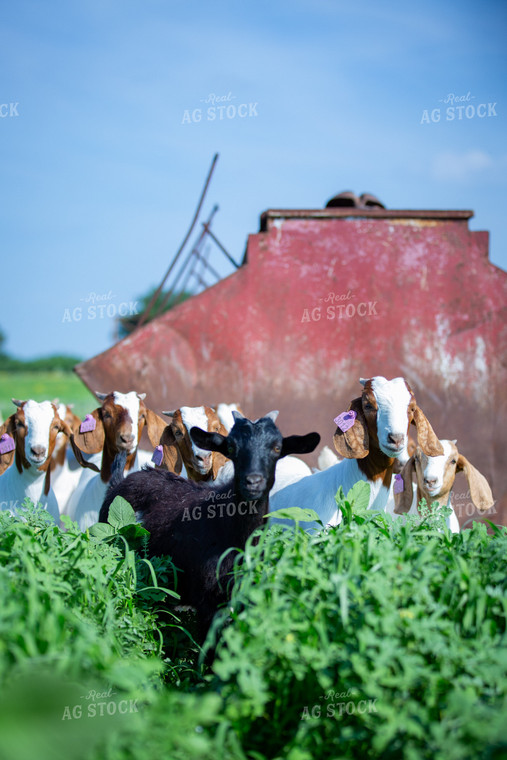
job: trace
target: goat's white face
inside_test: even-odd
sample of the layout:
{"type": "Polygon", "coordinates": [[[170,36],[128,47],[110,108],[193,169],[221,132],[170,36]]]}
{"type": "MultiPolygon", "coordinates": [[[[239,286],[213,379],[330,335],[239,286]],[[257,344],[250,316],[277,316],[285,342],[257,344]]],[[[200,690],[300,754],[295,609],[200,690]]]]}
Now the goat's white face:
{"type": "Polygon", "coordinates": [[[139,413],[140,407],[140,399],[137,393],[133,391],[126,394],[115,392],[113,394],[114,403],[126,410],[131,420],[131,435],[133,436],[133,440],[128,445],[128,454],[132,453],[137,448],[138,444],[139,413]]]}
{"type": "Polygon", "coordinates": [[[371,379],[371,387],[377,403],[377,427],[379,447],[383,453],[389,457],[397,459],[405,453],[408,442],[409,417],[408,410],[412,397],[403,378],[396,378],[389,381],[385,377],[378,376],[371,379]]]}
{"type": "Polygon", "coordinates": [[[426,455],[418,448],[415,457],[415,464],[418,482],[421,488],[434,498],[438,497],[449,491],[453,486],[459,454],[454,441],[444,440],[440,441],[444,450],[444,455],[440,456],[430,457],[426,455]]]}
{"type": "Polygon", "coordinates": [[[39,403],[29,399],[23,406],[25,431],[24,444],[24,453],[26,458],[29,463],[38,468],[46,462],[50,448],[50,437],[53,425],[57,424],[53,405],[48,401],[39,403]]]}
{"type": "Polygon", "coordinates": [[[193,468],[202,475],[206,475],[209,471],[212,465],[212,452],[202,449],[195,444],[189,434],[190,429],[194,426],[206,431],[209,431],[209,420],[204,407],[192,407],[182,406],[180,410],[182,422],[186,429],[186,433],[185,437],[188,438],[187,442],[190,447],[193,461],[192,464],[193,468]]]}

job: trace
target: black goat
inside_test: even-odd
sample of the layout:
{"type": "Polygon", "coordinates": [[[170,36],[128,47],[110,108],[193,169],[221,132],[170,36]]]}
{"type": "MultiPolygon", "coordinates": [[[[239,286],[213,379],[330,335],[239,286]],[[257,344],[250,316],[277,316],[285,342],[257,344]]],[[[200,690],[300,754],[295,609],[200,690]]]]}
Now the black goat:
{"type": "Polygon", "coordinates": [[[150,533],[148,548],[149,556],[170,555],[176,567],[183,572],[178,578],[178,591],[181,596],[181,603],[193,606],[197,610],[199,634],[203,642],[218,606],[227,601],[227,577],[233,566],[235,552],[229,552],[221,564],[217,581],[217,564],[222,553],[232,547],[243,549],[248,538],[255,529],[267,524],[263,517],[268,511],[268,494],[274,483],[276,462],[285,455],[312,452],[321,440],[317,433],[300,436],[283,437],[274,422],[278,413],[274,411],[253,423],[234,411],[235,423],[227,437],[192,427],[189,434],[198,446],[207,450],[220,452],[234,462],[234,476],[227,482],[219,486],[187,480],[172,473],[161,470],[146,469],[131,474],[119,482],[112,482],[100,511],[100,520],[106,523],[110,504],[117,495],[124,497],[132,506],[140,522],[150,533]]]}

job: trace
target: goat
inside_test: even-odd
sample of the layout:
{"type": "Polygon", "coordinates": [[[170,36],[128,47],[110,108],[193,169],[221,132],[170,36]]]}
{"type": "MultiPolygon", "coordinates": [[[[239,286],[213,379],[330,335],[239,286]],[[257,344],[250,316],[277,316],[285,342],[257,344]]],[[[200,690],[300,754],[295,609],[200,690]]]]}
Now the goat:
{"type": "Polygon", "coordinates": [[[102,401],[102,405],[86,416],[75,436],[79,448],[86,454],[97,454],[102,451],[100,474],[90,478],[83,477],[68,503],[66,513],[79,524],[80,529],[84,530],[97,522],[99,509],[104,498],[111,475],[111,468],[115,455],[124,450],[127,454],[125,469],[132,472],[141,468],[137,454],[138,444],[145,425],[152,446],[157,446],[166,427],[166,422],[144,404],[145,394],[138,394],[133,391],[126,394],[112,391],[108,394],[96,393],[97,398],[102,401]]]}
{"type": "Polygon", "coordinates": [[[457,472],[463,471],[467,479],[472,503],[482,513],[491,508],[494,502],[490,486],[485,478],[458,450],[455,440],[440,440],[444,454],[437,456],[429,456],[418,446],[403,469],[401,475],[402,490],[395,489],[393,515],[410,514],[419,514],[418,505],[423,497],[429,505],[436,501],[440,507],[444,505],[452,508],[452,514],[446,518],[447,527],[454,533],[460,532],[459,522],[452,505],[451,494],[457,472]]]}
{"type": "Polygon", "coordinates": [[[178,409],[171,411],[164,411],[163,414],[171,418],[171,423],[165,427],[160,440],[162,448],[162,460],[160,465],[163,469],[180,474],[184,471],[188,478],[196,482],[203,481],[216,480],[219,471],[228,460],[218,452],[210,452],[202,449],[192,441],[189,431],[194,426],[208,431],[227,435],[228,431],[221,422],[215,410],[207,406],[193,407],[183,406],[178,409]]]}
{"type": "Polygon", "coordinates": [[[327,469],[340,461],[340,459],[326,444],[319,454],[317,462],[318,467],[313,469],[314,472],[321,471],[327,469]]]}
{"type": "MultiPolygon", "coordinates": [[[[294,456],[287,456],[277,462],[275,474],[275,482],[270,494],[270,498],[279,490],[296,481],[311,474],[311,470],[307,464],[300,459],[294,456]]],[[[230,404],[220,403],[217,407],[217,413],[224,427],[229,431],[234,423],[233,412],[236,411],[245,416],[237,403],[230,404]]],[[[233,465],[229,460],[214,479],[218,483],[227,480],[233,471],[233,465]]]]}
{"type": "MultiPolygon", "coordinates": [[[[442,454],[443,450],[431,426],[416,402],[414,394],[407,382],[402,377],[391,380],[378,376],[367,380],[360,379],[363,389],[362,395],[351,402],[349,410],[336,418],[337,428],[333,439],[336,450],[344,459],[326,469],[299,480],[276,493],[271,500],[271,511],[294,506],[315,509],[324,527],[328,524],[337,524],[342,520],[335,501],[336,490],[342,485],[345,494],[359,479],[370,483],[369,509],[385,510],[389,499],[392,495],[392,477],[394,464],[400,457],[405,456],[408,443],[408,431],[411,424],[416,425],[420,446],[429,456],[442,454]]],[[[319,529],[319,524],[314,521],[302,525],[309,533],[319,529]]],[[[270,522],[288,524],[288,521],[271,518],[270,522]]]]}
{"type": "Polygon", "coordinates": [[[110,487],[100,512],[100,521],[107,521],[109,506],[117,495],[124,497],[135,510],[137,518],[150,533],[148,548],[149,556],[169,554],[182,575],[177,582],[182,604],[192,605],[197,610],[199,634],[203,642],[218,606],[227,600],[226,583],[234,561],[234,552],[229,552],[220,564],[217,580],[218,559],[229,548],[242,550],[252,532],[265,524],[264,517],[268,510],[269,492],[274,483],[276,462],[287,454],[312,452],[321,438],[316,432],[301,436],[283,437],[275,423],[277,411],[253,422],[234,411],[235,423],[228,436],[191,427],[190,436],[200,448],[220,453],[234,462],[234,473],[230,480],[220,487],[220,494],[214,484],[190,481],[163,470],[144,470],[132,474],[110,487]]]}
{"type": "Polygon", "coordinates": [[[61,419],[54,404],[48,401],[39,403],[32,400],[23,401],[12,399],[17,408],[16,412],[8,418],[0,430],[1,435],[0,452],[0,509],[6,509],[16,514],[26,496],[36,505],[41,503],[58,525],[60,514],[57,498],[51,487],[51,465],[58,434],[62,433],[68,437],[78,463],[83,467],[98,470],[95,465],[87,462],[77,446],[71,429],[65,420],[61,419]]]}
{"type": "MultiPolygon", "coordinates": [[[[50,467],[51,471],[51,486],[54,492],[59,506],[60,514],[64,513],[68,500],[78,485],[83,470],[76,459],[68,445],[70,439],[61,431],[57,436],[50,467]]],[[[81,423],[80,419],[72,410],[73,405],[66,405],[55,399],[52,403],[56,406],[59,417],[66,423],[73,432],[78,430],[81,423]]]]}
{"type": "Polygon", "coordinates": [[[233,412],[235,411],[244,416],[245,416],[238,403],[233,403],[229,404],[221,402],[217,405],[216,410],[217,415],[227,432],[230,432],[234,424],[234,419],[233,412]]]}

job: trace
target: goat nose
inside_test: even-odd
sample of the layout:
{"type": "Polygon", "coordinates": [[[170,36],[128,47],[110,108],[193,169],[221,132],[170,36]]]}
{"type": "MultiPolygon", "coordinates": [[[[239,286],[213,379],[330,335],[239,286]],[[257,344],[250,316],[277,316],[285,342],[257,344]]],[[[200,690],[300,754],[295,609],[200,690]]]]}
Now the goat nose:
{"type": "Polygon", "coordinates": [[[251,474],[246,476],[246,481],[249,486],[255,487],[259,487],[263,484],[264,480],[263,476],[259,474],[251,474]]]}
{"type": "Polygon", "coordinates": [[[129,444],[133,442],[134,438],[135,437],[131,434],[129,435],[123,434],[121,434],[120,437],[121,441],[126,444],[129,444]]]}
{"type": "Polygon", "coordinates": [[[404,435],[402,434],[394,434],[390,433],[388,436],[388,442],[393,444],[398,447],[401,447],[404,441],[404,435]]]}
{"type": "Polygon", "coordinates": [[[43,446],[33,446],[31,447],[31,451],[35,457],[40,457],[44,456],[46,452],[46,448],[43,446]]]}
{"type": "Polygon", "coordinates": [[[425,477],[424,480],[425,485],[429,486],[430,487],[436,485],[437,479],[435,478],[425,477]]]}

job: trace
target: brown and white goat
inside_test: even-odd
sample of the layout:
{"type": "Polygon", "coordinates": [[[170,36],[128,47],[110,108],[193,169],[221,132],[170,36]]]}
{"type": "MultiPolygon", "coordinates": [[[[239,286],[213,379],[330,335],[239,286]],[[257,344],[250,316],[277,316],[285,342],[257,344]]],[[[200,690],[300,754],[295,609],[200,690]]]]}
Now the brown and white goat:
{"type": "Polygon", "coordinates": [[[463,471],[468,482],[471,501],[480,512],[485,512],[493,506],[494,502],[490,487],[486,479],[458,450],[455,440],[440,440],[444,453],[440,456],[429,456],[418,446],[401,473],[403,490],[394,494],[394,515],[419,514],[418,505],[423,497],[429,505],[435,502],[440,506],[449,506],[453,511],[446,521],[448,526],[452,532],[459,532],[459,522],[452,506],[451,494],[456,474],[463,471]]]}
{"type": "MultiPolygon", "coordinates": [[[[307,507],[315,510],[324,526],[328,524],[339,524],[342,514],[337,512],[335,495],[340,485],[346,493],[357,481],[364,480],[370,483],[369,509],[385,511],[389,500],[393,498],[393,467],[398,458],[406,456],[410,424],[416,426],[420,447],[430,455],[443,455],[443,450],[430,424],[417,404],[413,391],[403,377],[390,380],[379,376],[366,380],[359,380],[363,386],[362,395],[351,402],[348,411],[336,418],[338,426],[333,438],[336,451],[345,459],[322,471],[316,472],[281,490],[271,498],[270,511],[294,506],[307,507]]],[[[305,530],[315,530],[319,528],[318,522],[304,523],[305,530]]]]}
{"type": "Polygon", "coordinates": [[[146,394],[138,394],[133,391],[125,394],[118,392],[96,393],[97,398],[103,403],[84,419],[75,435],[77,445],[86,454],[97,454],[102,451],[100,475],[90,478],[82,478],[76,490],[69,500],[66,511],[71,518],[77,521],[82,531],[98,521],[98,513],[106,492],[106,488],[111,476],[111,467],[117,453],[127,452],[125,471],[129,472],[139,470],[141,465],[137,456],[139,443],[143,429],[146,428],[151,445],[157,446],[166,427],[166,422],[146,406],[144,402],[146,394]]]}
{"type": "MultiPolygon", "coordinates": [[[[51,486],[55,494],[61,515],[65,510],[68,500],[78,485],[81,475],[83,471],[73,454],[69,449],[69,438],[63,433],[58,433],[50,467],[51,471],[51,486]]],[[[73,411],[73,406],[60,403],[58,399],[54,399],[52,403],[56,406],[59,417],[66,423],[73,432],[77,432],[81,423],[80,419],[73,411]]]]}
{"type": "Polygon", "coordinates": [[[48,401],[39,403],[32,400],[22,401],[13,399],[13,403],[17,406],[16,412],[8,418],[0,430],[0,509],[6,509],[16,514],[26,496],[35,504],[41,503],[52,516],[58,524],[60,512],[56,496],[51,487],[51,463],[57,440],[57,436],[61,433],[68,437],[78,463],[83,467],[99,470],[94,465],[86,462],[76,444],[72,430],[65,420],[61,419],[54,404],[48,401]]]}
{"type": "Polygon", "coordinates": [[[180,475],[184,468],[189,479],[196,482],[203,481],[215,480],[220,470],[228,460],[219,451],[211,451],[202,449],[191,439],[189,431],[194,426],[211,433],[219,433],[224,436],[229,433],[221,422],[216,411],[211,407],[207,406],[193,407],[183,406],[178,409],[162,413],[171,418],[170,424],[166,425],[160,439],[163,450],[162,468],[180,475]]]}

